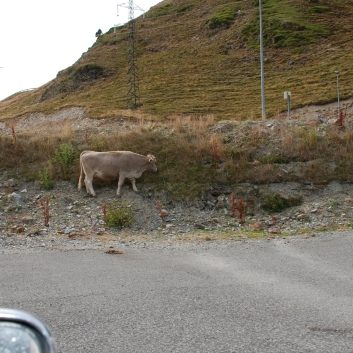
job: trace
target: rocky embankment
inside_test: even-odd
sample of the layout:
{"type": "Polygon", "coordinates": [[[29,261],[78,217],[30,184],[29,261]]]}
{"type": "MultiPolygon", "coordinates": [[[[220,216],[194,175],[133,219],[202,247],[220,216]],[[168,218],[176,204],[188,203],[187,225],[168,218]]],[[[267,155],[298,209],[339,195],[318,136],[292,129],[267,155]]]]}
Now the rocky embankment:
{"type": "Polygon", "coordinates": [[[134,193],[129,184],[124,184],[122,197],[118,199],[115,194],[115,185],[97,188],[97,198],[87,197],[84,191],[78,192],[75,185],[65,182],[58,182],[52,191],[43,191],[34,183],[29,183],[3,178],[0,182],[0,252],[11,252],[32,251],[40,249],[50,250],[101,249],[113,251],[131,246],[166,246],[183,242],[203,242],[219,240],[245,241],[252,238],[271,238],[295,235],[312,236],[323,231],[343,229],[352,229],[353,220],[353,185],[334,182],[324,186],[306,185],[295,183],[272,184],[261,186],[246,184],[240,184],[236,190],[211,190],[193,204],[178,204],[164,197],[153,195],[153,190],[149,190],[139,184],[140,194],[134,193]],[[112,203],[133,209],[134,223],[128,228],[109,228],[105,225],[103,207],[112,203]],[[303,201],[301,205],[288,208],[281,213],[270,214],[262,209],[260,196],[270,192],[277,193],[286,197],[301,197],[303,201]],[[244,218],[244,222],[240,224],[238,212],[233,213],[229,201],[231,192],[247,195],[254,201],[244,218]],[[47,198],[49,203],[49,225],[45,225],[44,209],[47,198]],[[156,200],[160,203],[162,210],[157,207],[156,200]]]}
{"type": "MultiPolygon", "coordinates": [[[[114,185],[98,189],[97,198],[87,197],[84,191],[78,192],[75,185],[65,182],[58,182],[52,191],[42,191],[37,184],[11,179],[4,173],[0,178],[0,252],[29,251],[43,249],[113,249],[131,246],[168,246],[186,241],[201,243],[216,240],[244,241],[251,238],[271,238],[302,234],[307,237],[328,230],[351,229],[353,224],[353,184],[342,184],[335,182],[325,185],[318,185],[293,183],[282,183],[262,185],[240,184],[234,189],[209,190],[203,197],[191,204],[175,203],[163,194],[155,196],[153,188],[149,190],[138,182],[139,194],[134,193],[128,183],[124,185],[122,198],[117,199],[114,185]],[[113,202],[131,208],[135,220],[129,229],[106,228],[104,220],[103,206],[113,202]],[[272,192],[287,197],[301,198],[303,202],[298,206],[288,208],[281,213],[271,214],[263,210],[261,205],[262,196],[272,192]],[[237,212],[231,209],[229,198],[233,192],[252,202],[242,224],[237,212]],[[49,204],[49,225],[45,226],[43,210],[48,196],[49,204]],[[163,217],[155,202],[160,201],[163,217]]],[[[109,129],[123,131],[132,129],[131,121],[126,122],[122,119],[91,120],[82,108],[68,108],[49,115],[35,113],[4,122],[0,122],[0,133],[10,136],[12,123],[16,126],[16,133],[41,130],[43,134],[63,131],[66,123],[68,129],[83,131],[90,129],[103,134],[109,129]]],[[[335,102],[327,105],[303,107],[292,112],[292,119],[288,124],[318,124],[324,126],[335,122],[335,102]]],[[[349,117],[353,114],[353,99],[341,103],[347,114],[347,123],[351,130],[352,122],[349,117]]],[[[276,124],[282,124],[286,121],[284,112],[278,119],[264,124],[266,129],[272,130],[276,124]]],[[[222,124],[214,128],[224,128],[222,124]]],[[[242,133],[240,128],[236,131],[242,133]]]]}

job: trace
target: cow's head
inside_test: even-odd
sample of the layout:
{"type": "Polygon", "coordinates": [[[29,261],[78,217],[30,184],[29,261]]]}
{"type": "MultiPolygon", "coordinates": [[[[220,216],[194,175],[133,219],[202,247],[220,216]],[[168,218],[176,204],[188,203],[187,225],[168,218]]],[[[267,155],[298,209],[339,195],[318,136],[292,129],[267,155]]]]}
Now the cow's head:
{"type": "Polygon", "coordinates": [[[152,154],[148,154],[150,155],[147,155],[147,157],[149,161],[149,165],[148,169],[155,172],[157,171],[156,161],[157,163],[155,156],[152,155],[152,154]]]}

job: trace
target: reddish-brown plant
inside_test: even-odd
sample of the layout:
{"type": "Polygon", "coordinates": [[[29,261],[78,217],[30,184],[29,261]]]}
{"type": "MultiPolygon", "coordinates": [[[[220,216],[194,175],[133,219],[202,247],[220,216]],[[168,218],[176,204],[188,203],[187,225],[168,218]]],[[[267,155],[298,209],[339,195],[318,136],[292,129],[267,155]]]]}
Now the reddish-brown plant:
{"type": "Polygon", "coordinates": [[[45,203],[42,199],[42,198],[39,199],[40,207],[41,205],[43,215],[44,217],[44,225],[47,227],[49,227],[49,215],[50,207],[49,198],[50,197],[46,196],[45,203]]]}
{"type": "Polygon", "coordinates": [[[89,214],[89,219],[90,217],[91,224],[93,231],[96,231],[96,225],[91,214],[89,214]]]}
{"type": "Polygon", "coordinates": [[[11,127],[12,132],[12,136],[14,148],[17,149],[17,139],[15,129],[15,127],[13,123],[11,127]]]}
{"type": "Polygon", "coordinates": [[[107,207],[105,203],[103,206],[103,217],[104,221],[105,229],[107,229],[107,221],[106,223],[107,219],[107,207]]]}
{"type": "Polygon", "coordinates": [[[159,215],[162,219],[164,222],[166,215],[166,214],[163,210],[159,201],[157,200],[156,199],[156,204],[159,211],[159,215]]]}
{"type": "Polygon", "coordinates": [[[85,236],[85,234],[77,233],[73,233],[69,235],[68,238],[72,238],[77,237],[85,236]]]}
{"type": "Polygon", "coordinates": [[[245,222],[244,217],[245,217],[250,206],[250,202],[244,203],[244,199],[240,198],[238,199],[236,203],[235,199],[236,197],[234,193],[233,192],[230,196],[229,200],[230,208],[232,215],[233,218],[238,217],[239,221],[239,224],[243,224],[245,222]]]}
{"type": "Polygon", "coordinates": [[[343,122],[344,124],[344,120],[346,117],[346,111],[340,110],[340,115],[338,120],[337,121],[338,126],[342,129],[344,128],[343,122]]]}
{"type": "Polygon", "coordinates": [[[236,212],[235,197],[235,193],[233,193],[230,195],[229,202],[230,206],[230,210],[232,214],[232,217],[236,218],[235,217],[237,216],[236,212]]]}
{"type": "Polygon", "coordinates": [[[277,218],[273,215],[271,215],[272,220],[274,225],[277,225],[278,223],[278,222],[277,218]]]}
{"type": "Polygon", "coordinates": [[[219,169],[219,161],[220,161],[218,149],[218,144],[216,138],[212,137],[211,140],[212,153],[213,161],[213,168],[215,169],[219,169]]]}

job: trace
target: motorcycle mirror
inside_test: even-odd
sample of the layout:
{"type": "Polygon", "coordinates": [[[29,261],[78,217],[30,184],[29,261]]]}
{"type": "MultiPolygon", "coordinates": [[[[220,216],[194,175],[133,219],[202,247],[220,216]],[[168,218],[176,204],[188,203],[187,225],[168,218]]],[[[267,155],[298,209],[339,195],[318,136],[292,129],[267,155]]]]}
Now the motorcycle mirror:
{"type": "Polygon", "coordinates": [[[0,308],[0,353],[54,353],[54,341],[46,325],[32,315],[23,311],[0,308]]]}

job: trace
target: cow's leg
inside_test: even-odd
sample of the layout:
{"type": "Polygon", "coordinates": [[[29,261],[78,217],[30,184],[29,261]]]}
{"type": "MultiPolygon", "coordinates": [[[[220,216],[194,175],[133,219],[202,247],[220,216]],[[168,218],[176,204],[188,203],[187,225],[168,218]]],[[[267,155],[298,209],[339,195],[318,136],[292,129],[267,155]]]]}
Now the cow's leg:
{"type": "Polygon", "coordinates": [[[81,158],[80,159],[80,175],[78,185],[78,190],[81,190],[82,184],[83,174],[85,174],[84,171],[83,164],[81,158]]]}
{"type": "Polygon", "coordinates": [[[135,192],[139,192],[138,191],[137,187],[136,189],[135,178],[128,178],[132,184],[133,189],[135,192]]]}
{"type": "Polygon", "coordinates": [[[119,176],[118,185],[117,192],[117,196],[122,196],[120,195],[121,187],[123,184],[125,179],[125,175],[122,173],[120,173],[119,176]]]}
{"type": "Polygon", "coordinates": [[[93,188],[92,182],[93,180],[93,175],[88,175],[86,174],[85,180],[85,184],[87,193],[93,196],[97,195],[96,194],[93,188]]]}

